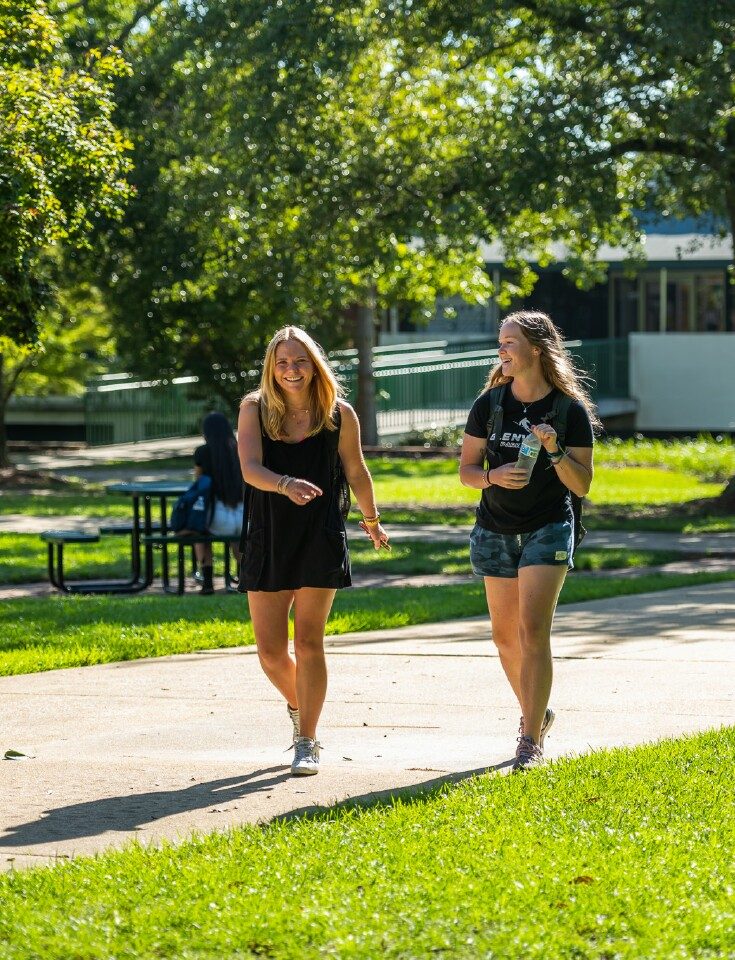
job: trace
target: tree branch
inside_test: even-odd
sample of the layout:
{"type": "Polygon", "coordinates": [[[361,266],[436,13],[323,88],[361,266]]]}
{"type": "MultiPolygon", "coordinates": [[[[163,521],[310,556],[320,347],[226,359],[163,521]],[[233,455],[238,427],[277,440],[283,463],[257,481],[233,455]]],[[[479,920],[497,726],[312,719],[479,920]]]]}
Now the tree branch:
{"type": "Polygon", "coordinates": [[[115,47],[122,49],[130,34],[141,21],[152,14],[156,8],[163,4],[165,0],[149,0],[149,2],[143,4],[137,9],[130,22],[125,26],[114,40],[109,45],[115,47]]]}
{"type": "Polygon", "coordinates": [[[644,137],[636,137],[612,143],[606,153],[610,156],[619,156],[631,152],[667,154],[702,161],[714,165],[718,157],[716,152],[702,146],[697,146],[688,141],[659,137],[648,139],[644,137]]]}
{"type": "Polygon", "coordinates": [[[67,15],[69,13],[86,6],[86,0],[76,0],[76,2],[69,3],[68,5],[60,5],[58,9],[58,13],[63,16],[67,15]]]}

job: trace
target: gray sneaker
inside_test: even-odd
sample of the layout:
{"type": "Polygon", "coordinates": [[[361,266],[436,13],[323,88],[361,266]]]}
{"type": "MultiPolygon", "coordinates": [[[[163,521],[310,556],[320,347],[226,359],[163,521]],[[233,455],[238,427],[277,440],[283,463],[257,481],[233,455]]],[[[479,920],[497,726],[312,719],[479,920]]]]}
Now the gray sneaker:
{"type": "Polygon", "coordinates": [[[294,743],[294,758],[291,765],[291,774],[297,776],[305,776],[314,775],[319,772],[319,761],[321,744],[315,739],[299,736],[294,743]]]}
{"type": "MultiPolygon", "coordinates": [[[[552,725],[555,719],[554,711],[550,708],[547,708],[545,712],[544,719],[542,723],[539,740],[539,745],[543,751],[545,737],[552,725]]],[[[521,715],[519,729],[519,735],[523,737],[525,733],[524,726],[524,719],[521,715]]]]}
{"type": "Polygon", "coordinates": [[[289,717],[292,723],[293,729],[292,744],[296,742],[300,735],[300,716],[298,708],[292,708],[287,702],[287,709],[289,717]]]}
{"type": "Polygon", "coordinates": [[[543,752],[540,746],[529,736],[522,735],[518,739],[518,744],[515,758],[512,768],[512,772],[522,772],[542,764],[543,762],[543,752]]]}

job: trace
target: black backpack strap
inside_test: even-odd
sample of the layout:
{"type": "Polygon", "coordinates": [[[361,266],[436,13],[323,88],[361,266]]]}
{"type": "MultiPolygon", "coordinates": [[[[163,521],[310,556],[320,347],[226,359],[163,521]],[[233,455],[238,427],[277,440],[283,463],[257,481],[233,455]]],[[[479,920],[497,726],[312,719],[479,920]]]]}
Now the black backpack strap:
{"type": "Polygon", "coordinates": [[[557,443],[562,446],[564,445],[567,425],[567,416],[573,400],[569,395],[557,389],[556,395],[548,418],[551,422],[557,434],[557,443]]]}
{"type": "Polygon", "coordinates": [[[492,442],[492,452],[497,452],[499,448],[501,436],[504,411],[503,410],[503,404],[506,392],[507,384],[504,384],[491,388],[490,393],[491,406],[487,426],[488,449],[490,449],[490,438],[494,435],[494,439],[492,442]]]}
{"type": "Polygon", "coordinates": [[[341,432],[342,418],[341,411],[337,402],[332,418],[337,429],[328,432],[327,439],[328,448],[330,453],[330,474],[332,478],[333,490],[333,495],[336,499],[338,510],[343,519],[346,520],[351,506],[351,495],[338,449],[341,432]]]}
{"type": "MultiPolygon", "coordinates": [[[[557,434],[557,444],[563,447],[566,435],[567,417],[573,398],[561,391],[557,390],[549,417],[557,434]]],[[[574,552],[587,532],[582,522],[582,498],[573,492],[569,491],[574,523],[574,552]]]]}

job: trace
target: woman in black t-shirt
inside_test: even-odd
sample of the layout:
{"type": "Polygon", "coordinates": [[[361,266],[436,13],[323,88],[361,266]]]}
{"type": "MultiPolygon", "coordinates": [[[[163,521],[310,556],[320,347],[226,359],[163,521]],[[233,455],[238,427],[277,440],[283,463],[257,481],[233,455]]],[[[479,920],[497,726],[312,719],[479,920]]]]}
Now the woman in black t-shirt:
{"type": "Polygon", "coordinates": [[[520,311],[507,317],[499,330],[499,361],[469,414],[462,448],[460,477],[463,484],[483,491],[469,545],[473,571],[484,578],[493,636],[504,671],[520,705],[522,714],[513,770],[524,770],[542,761],[544,738],[555,717],[548,704],[552,681],[551,628],[556,604],[567,570],[573,566],[574,523],[570,492],[582,498],[588,491],[593,477],[593,431],[600,426],[590,399],[566,351],[560,333],[549,317],[540,312],[520,311]],[[530,433],[542,444],[530,477],[517,463],[520,447],[530,433]],[[572,399],[566,414],[565,449],[558,444],[553,414],[558,408],[560,392],[572,399]],[[494,423],[493,411],[499,398],[503,422],[494,423]]]}

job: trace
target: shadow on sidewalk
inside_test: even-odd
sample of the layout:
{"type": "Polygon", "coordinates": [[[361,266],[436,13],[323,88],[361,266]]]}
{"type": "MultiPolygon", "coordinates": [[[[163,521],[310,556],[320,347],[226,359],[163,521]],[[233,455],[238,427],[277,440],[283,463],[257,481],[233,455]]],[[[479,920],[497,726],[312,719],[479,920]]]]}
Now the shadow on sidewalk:
{"type": "Polygon", "coordinates": [[[193,784],[183,789],[117,796],[84,802],[45,811],[40,819],[10,827],[0,839],[0,848],[24,847],[99,835],[109,832],[133,832],[144,825],[170,816],[208,807],[219,807],[258,792],[267,791],[290,778],[290,767],[280,765],[257,770],[241,776],[193,784]]]}
{"type": "MultiPolygon", "coordinates": [[[[118,796],[69,805],[44,812],[41,818],[8,828],[0,840],[0,849],[23,848],[96,836],[108,833],[133,833],[149,823],[192,810],[221,806],[259,792],[267,791],[291,778],[289,766],[272,766],[241,776],[193,784],[183,789],[118,796]]],[[[408,786],[377,791],[351,797],[332,805],[309,805],[274,817],[269,821],[286,823],[298,819],[316,819],[332,811],[354,807],[389,806],[399,799],[403,802],[421,802],[445,785],[455,784],[480,775],[510,768],[514,760],[508,759],[492,766],[448,774],[408,786]]],[[[242,826],[249,822],[243,818],[242,826]]]]}
{"type": "Polygon", "coordinates": [[[326,806],[316,804],[303,807],[273,817],[270,822],[287,823],[297,819],[318,819],[332,812],[355,808],[369,809],[373,807],[391,807],[398,799],[403,803],[422,803],[445,786],[456,784],[483,775],[501,771],[510,771],[515,758],[510,758],[494,765],[477,768],[470,770],[451,773],[412,785],[376,791],[348,798],[342,801],[326,806]]]}

